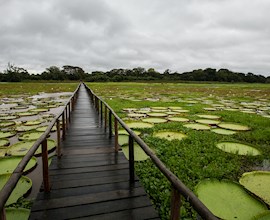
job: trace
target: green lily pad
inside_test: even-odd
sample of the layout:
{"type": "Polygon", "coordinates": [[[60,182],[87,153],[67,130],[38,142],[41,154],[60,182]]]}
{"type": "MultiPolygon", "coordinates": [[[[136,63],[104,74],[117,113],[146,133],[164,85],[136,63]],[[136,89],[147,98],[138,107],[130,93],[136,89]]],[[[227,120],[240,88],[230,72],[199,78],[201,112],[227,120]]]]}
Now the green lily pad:
{"type": "Polygon", "coordinates": [[[32,131],[34,132],[27,132],[20,135],[19,135],[18,139],[21,140],[36,140],[45,132],[32,131]]]}
{"type": "Polygon", "coordinates": [[[23,125],[28,126],[39,125],[45,121],[42,120],[30,120],[32,121],[28,121],[23,124],[23,125]]]}
{"type": "Polygon", "coordinates": [[[129,136],[127,135],[121,134],[119,135],[118,136],[118,144],[121,146],[127,144],[128,144],[129,140],[129,136]]]}
{"type": "Polygon", "coordinates": [[[11,120],[16,119],[19,117],[15,115],[9,115],[7,116],[0,116],[0,120],[11,120]]]}
{"type": "MultiPolygon", "coordinates": [[[[21,161],[23,157],[21,156],[17,156],[15,157],[8,157],[0,158],[0,174],[11,173],[13,172],[18,165],[20,161],[21,161]]],[[[28,163],[24,171],[25,172],[32,170],[37,164],[37,159],[34,157],[32,157],[30,161],[28,163]]]]}
{"type": "Polygon", "coordinates": [[[201,118],[210,119],[220,119],[220,116],[214,115],[209,115],[201,114],[196,115],[201,118]]]}
{"type": "Polygon", "coordinates": [[[169,117],[167,118],[169,121],[180,122],[187,122],[190,120],[188,118],[178,117],[169,117]]]}
{"type": "Polygon", "coordinates": [[[241,155],[243,155],[256,156],[261,154],[260,151],[255,148],[245,144],[230,142],[220,142],[222,143],[218,143],[216,146],[223,151],[230,153],[241,155]]]}
{"type": "Polygon", "coordinates": [[[261,213],[267,210],[267,208],[264,204],[257,200],[252,196],[250,195],[238,184],[230,181],[222,180],[221,181],[212,179],[210,180],[205,180],[200,182],[197,186],[195,190],[197,194],[199,199],[206,205],[213,214],[222,219],[241,219],[245,220],[252,219],[252,217],[261,213]]]}
{"type": "Polygon", "coordinates": [[[202,124],[196,123],[192,123],[194,124],[185,124],[182,126],[196,130],[209,130],[212,128],[210,126],[202,124]]]}
{"type": "Polygon", "coordinates": [[[144,117],[147,115],[140,113],[130,113],[126,116],[133,118],[139,118],[144,117]]]}
{"type": "Polygon", "coordinates": [[[199,120],[194,120],[198,123],[211,125],[215,125],[220,123],[221,122],[217,120],[207,119],[197,119],[199,120]]]}
{"type": "Polygon", "coordinates": [[[151,107],[151,109],[158,110],[166,110],[166,112],[168,108],[167,107],[163,107],[155,106],[156,107],[151,107]]]}
{"type": "Polygon", "coordinates": [[[34,108],[36,109],[32,109],[29,111],[36,112],[46,112],[50,110],[47,108],[34,108]]]}
{"type": "Polygon", "coordinates": [[[29,131],[37,129],[39,126],[39,125],[26,126],[22,125],[21,126],[17,126],[15,129],[16,131],[21,132],[29,131]]]}
{"type": "MultiPolygon", "coordinates": [[[[138,144],[134,144],[134,160],[137,161],[143,161],[149,158],[149,157],[141,148],[138,144]]],[[[126,158],[129,160],[129,147],[127,145],[123,145],[125,146],[122,146],[122,150],[126,158]]]]}
{"type": "Polygon", "coordinates": [[[266,211],[258,215],[251,219],[254,220],[270,220],[270,210],[266,211]]]}
{"type": "Polygon", "coordinates": [[[5,209],[6,215],[6,219],[9,220],[28,220],[31,212],[29,209],[21,208],[7,208],[5,209]]]}
{"type": "Polygon", "coordinates": [[[5,148],[0,148],[0,158],[5,156],[7,149],[5,148]]]}
{"type": "MultiPolygon", "coordinates": [[[[22,176],[19,180],[15,188],[11,194],[5,205],[7,206],[13,203],[16,203],[18,199],[24,195],[31,189],[32,185],[32,180],[25,176],[22,176]]],[[[3,174],[1,175],[0,176],[0,190],[2,189],[8,180],[10,178],[11,174],[3,174]]]]}
{"type": "Polygon", "coordinates": [[[16,131],[0,131],[0,138],[8,138],[12,137],[16,135],[16,131]]]}
{"type": "Polygon", "coordinates": [[[188,136],[180,132],[166,131],[158,131],[160,132],[156,132],[152,135],[155,137],[162,138],[169,140],[169,141],[174,140],[182,140],[182,139],[187,137],[188,136]]]}
{"type": "MultiPolygon", "coordinates": [[[[22,156],[26,154],[33,145],[36,142],[34,141],[20,141],[15,144],[8,147],[7,152],[8,155],[18,156],[22,156]]],[[[55,141],[51,139],[47,139],[48,147],[48,151],[52,151],[56,146],[56,142],[55,141]]],[[[40,146],[35,153],[35,156],[40,156],[42,151],[41,146],[40,146]]]]}
{"type": "Polygon", "coordinates": [[[130,128],[151,128],[155,125],[149,123],[143,122],[129,122],[125,124],[130,128]]]}
{"type": "Polygon", "coordinates": [[[29,111],[25,112],[21,112],[15,113],[21,117],[26,117],[36,115],[39,113],[37,112],[32,112],[29,111]]]}
{"type": "Polygon", "coordinates": [[[204,110],[209,111],[216,111],[217,109],[216,108],[212,108],[208,107],[209,108],[203,108],[204,110]]]}
{"type": "MultiPolygon", "coordinates": [[[[49,126],[40,126],[42,127],[38,127],[36,130],[40,132],[45,132],[48,127],[49,126]]],[[[51,130],[51,132],[55,132],[57,130],[56,126],[53,126],[51,130]]]]}
{"type": "Polygon", "coordinates": [[[14,121],[1,121],[0,123],[0,127],[8,127],[12,126],[16,124],[14,121]]]}
{"type": "Polygon", "coordinates": [[[173,111],[180,113],[185,113],[189,112],[189,110],[181,109],[176,109],[173,111]]]}
{"type": "Polygon", "coordinates": [[[254,171],[252,172],[248,172],[243,174],[239,181],[241,185],[242,185],[248,190],[255,194],[256,196],[260,197],[263,201],[269,205],[270,205],[270,172],[266,171],[254,171]]]}
{"type": "Polygon", "coordinates": [[[151,112],[147,113],[148,116],[153,117],[165,117],[168,115],[166,113],[156,112],[151,112]]]}
{"type": "Polygon", "coordinates": [[[176,106],[172,106],[167,108],[169,108],[169,109],[174,111],[175,110],[181,110],[182,108],[183,107],[176,106]]]}
{"type": "Polygon", "coordinates": [[[215,129],[211,129],[211,131],[218,134],[227,135],[232,135],[236,133],[236,131],[229,130],[218,128],[213,128],[215,129]]]}
{"type": "MultiPolygon", "coordinates": [[[[126,130],[122,129],[119,129],[118,132],[119,136],[120,134],[129,135],[129,134],[126,130]]],[[[133,130],[134,133],[139,136],[141,133],[140,131],[133,130]]]]}
{"type": "Polygon", "coordinates": [[[9,143],[10,143],[8,139],[4,138],[5,139],[0,139],[0,147],[4,147],[9,145],[9,143]]]}
{"type": "Polygon", "coordinates": [[[167,120],[162,118],[146,118],[141,120],[144,122],[153,123],[155,124],[156,123],[163,123],[167,122],[167,120]]]}
{"type": "Polygon", "coordinates": [[[217,125],[221,128],[232,130],[239,131],[247,131],[251,129],[247,126],[239,124],[233,123],[226,123],[224,122],[217,125]]]}

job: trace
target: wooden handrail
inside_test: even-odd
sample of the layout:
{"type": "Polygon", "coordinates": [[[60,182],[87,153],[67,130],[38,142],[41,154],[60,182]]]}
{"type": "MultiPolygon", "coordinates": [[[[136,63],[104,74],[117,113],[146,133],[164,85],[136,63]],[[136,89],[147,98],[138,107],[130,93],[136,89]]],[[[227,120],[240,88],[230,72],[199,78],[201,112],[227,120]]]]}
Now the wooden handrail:
{"type": "MultiPolygon", "coordinates": [[[[128,132],[131,142],[136,141],[143,150],[151,159],[156,166],[165,176],[170,182],[172,186],[172,196],[173,196],[172,200],[174,204],[171,204],[171,219],[176,219],[179,217],[179,213],[174,212],[179,212],[180,208],[180,196],[181,195],[185,198],[203,219],[212,220],[217,220],[218,218],[205,206],[187,186],[163,164],[161,160],[155,155],[145,142],[128,127],[114,111],[102,98],[98,96],[84,83],[85,88],[87,89],[91,96],[96,100],[100,100],[109,111],[109,137],[112,133],[111,118],[111,114],[114,115],[115,120],[128,132]],[[180,195],[176,195],[179,193],[180,195]]],[[[134,169],[134,165],[131,165],[131,170],[134,169]]],[[[129,143],[130,147],[133,143],[129,143]]],[[[99,107],[96,105],[97,109],[99,107]]],[[[132,170],[131,173],[135,171],[132,170]]],[[[95,104],[97,103],[95,100],[95,104]]]]}
{"type": "MultiPolygon", "coordinates": [[[[30,160],[34,155],[39,146],[42,144],[42,161],[45,162],[44,159],[46,160],[46,155],[44,158],[44,154],[48,154],[49,153],[44,151],[47,147],[47,142],[46,140],[50,133],[52,128],[59,119],[66,111],[70,102],[74,102],[74,97],[75,99],[77,98],[77,94],[81,85],[82,84],[79,84],[76,89],[73,93],[72,95],[64,106],[63,110],[51,121],[46,130],[34,144],[22,159],[11,175],[9,179],[0,192],[0,220],[1,220],[5,219],[4,208],[5,204],[12,192],[16,186],[16,185],[23,173],[23,171],[27,165],[30,160]]],[[[48,183],[46,179],[46,187],[50,187],[47,185],[48,183]]],[[[43,173],[48,171],[43,169],[43,173]]],[[[49,189],[45,190],[46,191],[49,189]]]]}

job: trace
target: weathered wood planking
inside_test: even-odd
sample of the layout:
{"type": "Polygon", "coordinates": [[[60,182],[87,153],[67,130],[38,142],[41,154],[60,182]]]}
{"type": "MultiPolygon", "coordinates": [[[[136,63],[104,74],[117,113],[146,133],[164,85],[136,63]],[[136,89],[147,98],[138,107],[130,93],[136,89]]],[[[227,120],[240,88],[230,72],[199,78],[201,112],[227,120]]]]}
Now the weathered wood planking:
{"type": "Polygon", "coordinates": [[[108,219],[159,219],[158,215],[145,192],[136,177],[134,185],[129,183],[129,169],[128,162],[122,152],[114,153],[114,140],[109,138],[105,130],[101,125],[96,112],[84,87],[80,87],[79,96],[73,112],[69,128],[66,134],[66,138],[62,143],[62,149],[63,155],[60,159],[54,158],[50,167],[51,193],[40,192],[34,202],[31,212],[30,219],[94,219],[99,220],[108,219]]]}

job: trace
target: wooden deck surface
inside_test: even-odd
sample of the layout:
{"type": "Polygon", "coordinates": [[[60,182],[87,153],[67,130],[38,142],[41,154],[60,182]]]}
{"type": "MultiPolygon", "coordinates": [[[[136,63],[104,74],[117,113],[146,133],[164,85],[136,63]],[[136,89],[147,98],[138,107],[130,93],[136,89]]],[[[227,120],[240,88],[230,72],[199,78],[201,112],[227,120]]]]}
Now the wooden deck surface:
{"type": "Polygon", "coordinates": [[[34,202],[31,212],[30,219],[103,219],[113,220],[124,219],[159,219],[157,212],[153,207],[143,188],[137,178],[134,184],[129,184],[129,177],[128,162],[122,152],[114,153],[114,140],[108,138],[108,135],[100,124],[98,117],[85,88],[81,86],[78,99],[71,117],[71,123],[67,132],[66,138],[62,143],[62,149],[63,155],[61,159],[54,158],[50,167],[50,171],[51,193],[40,192],[34,202]]]}

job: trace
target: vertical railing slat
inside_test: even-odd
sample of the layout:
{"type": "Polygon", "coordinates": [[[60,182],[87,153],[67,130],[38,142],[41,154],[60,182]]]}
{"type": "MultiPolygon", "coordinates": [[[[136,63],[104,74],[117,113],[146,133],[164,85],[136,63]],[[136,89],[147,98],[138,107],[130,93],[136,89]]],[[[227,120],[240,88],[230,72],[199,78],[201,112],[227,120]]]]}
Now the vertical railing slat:
{"type": "Polygon", "coordinates": [[[48,162],[48,158],[47,143],[47,139],[45,139],[42,143],[42,158],[43,172],[43,176],[44,190],[45,192],[49,192],[50,190],[49,179],[48,162]]]}
{"type": "Polygon", "coordinates": [[[107,126],[107,106],[105,106],[105,113],[104,114],[105,122],[104,127],[106,132],[107,126]]]}
{"type": "Polygon", "coordinates": [[[115,137],[114,135],[115,139],[114,138],[115,141],[115,152],[118,152],[119,151],[118,136],[118,122],[116,116],[114,119],[114,129],[115,137]]]}
{"type": "Polygon", "coordinates": [[[61,143],[60,145],[61,139],[61,133],[60,122],[58,118],[56,123],[57,133],[57,157],[60,158],[61,156],[61,143]]]}
{"type": "Polygon", "coordinates": [[[109,111],[109,138],[113,137],[112,136],[112,113],[113,112],[109,111]]]}
{"type": "Polygon", "coordinates": [[[180,194],[177,189],[174,189],[176,188],[172,186],[171,199],[171,207],[170,220],[179,220],[180,218],[180,213],[181,199],[180,194]]]}
{"type": "Polygon", "coordinates": [[[133,138],[129,135],[129,167],[130,181],[132,184],[135,180],[134,164],[134,142],[133,138]]]}
{"type": "Polygon", "coordinates": [[[66,130],[65,115],[65,111],[63,111],[62,118],[62,137],[63,141],[65,138],[66,130]]]}
{"type": "Polygon", "coordinates": [[[2,210],[0,210],[1,211],[0,215],[0,219],[2,220],[6,220],[6,215],[5,208],[4,206],[2,210]]]}

